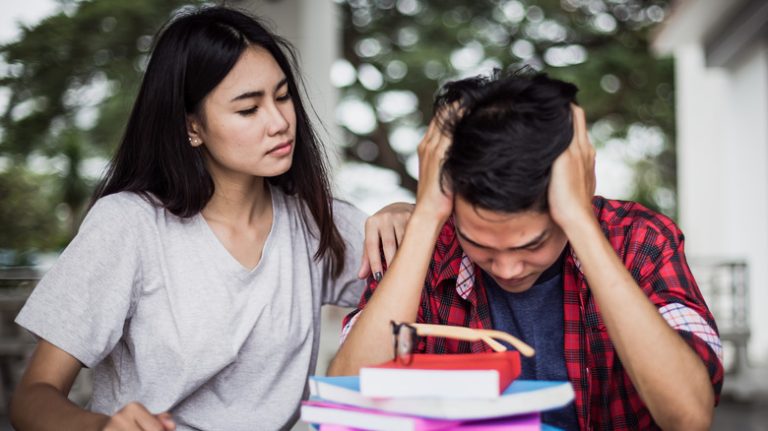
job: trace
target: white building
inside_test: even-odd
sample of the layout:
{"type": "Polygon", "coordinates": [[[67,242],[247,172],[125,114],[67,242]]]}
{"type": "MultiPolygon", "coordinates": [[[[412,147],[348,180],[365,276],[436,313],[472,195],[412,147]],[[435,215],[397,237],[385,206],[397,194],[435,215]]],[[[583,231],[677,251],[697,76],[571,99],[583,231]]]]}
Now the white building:
{"type": "MultiPolygon", "coordinates": [[[[681,226],[686,234],[688,255],[725,259],[742,259],[746,262],[749,290],[746,300],[750,330],[749,355],[753,366],[765,366],[768,362],[768,313],[764,310],[768,301],[768,0],[682,0],[674,3],[670,14],[655,36],[654,49],[659,55],[672,55],[675,60],[679,205],[681,226]]],[[[707,301],[725,301],[718,297],[707,301]]]]}

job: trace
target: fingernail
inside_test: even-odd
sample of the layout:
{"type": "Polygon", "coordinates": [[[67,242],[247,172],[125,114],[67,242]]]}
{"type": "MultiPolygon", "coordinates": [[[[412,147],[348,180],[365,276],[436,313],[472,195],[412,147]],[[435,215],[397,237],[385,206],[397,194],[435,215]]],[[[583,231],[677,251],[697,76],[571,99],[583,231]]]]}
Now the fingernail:
{"type": "Polygon", "coordinates": [[[374,275],[374,279],[378,282],[380,282],[382,278],[382,273],[380,272],[376,272],[374,275]]]}

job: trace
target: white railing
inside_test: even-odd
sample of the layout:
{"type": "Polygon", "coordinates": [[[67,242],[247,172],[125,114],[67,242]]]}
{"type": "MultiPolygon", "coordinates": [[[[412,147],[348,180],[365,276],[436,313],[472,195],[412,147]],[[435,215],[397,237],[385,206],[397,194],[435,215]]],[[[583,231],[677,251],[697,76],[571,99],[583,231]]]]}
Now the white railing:
{"type": "Polygon", "coordinates": [[[748,367],[747,348],[751,333],[749,321],[749,290],[748,267],[746,262],[742,260],[705,258],[699,258],[690,260],[690,265],[703,296],[715,318],[726,352],[726,358],[725,362],[726,372],[733,373],[740,373],[748,367]]]}

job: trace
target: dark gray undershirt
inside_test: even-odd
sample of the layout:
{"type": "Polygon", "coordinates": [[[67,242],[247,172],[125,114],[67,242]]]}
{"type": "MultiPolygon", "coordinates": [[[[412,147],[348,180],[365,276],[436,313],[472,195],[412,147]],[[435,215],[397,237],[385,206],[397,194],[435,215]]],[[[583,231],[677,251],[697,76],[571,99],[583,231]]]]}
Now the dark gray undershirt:
{"type": "MultiPolygon", "coordinates": [[[[511,293],[504,290],[486,273],[482,272],[491,311],[493,328],[510,333],[533,347],[537,353],[531,358],[521,356],[521,374],[519,379],[532,380],[551,380],[568,381],[564,352],[563,299],[562,272],[562,259],[559,260],[543,273],[530,289],[521,293],[511,293]]],[[[562,408],[541,413],[543,422],[564,429],[578,429],[578,423],[574,404],[570,404],[562,408]]]]}

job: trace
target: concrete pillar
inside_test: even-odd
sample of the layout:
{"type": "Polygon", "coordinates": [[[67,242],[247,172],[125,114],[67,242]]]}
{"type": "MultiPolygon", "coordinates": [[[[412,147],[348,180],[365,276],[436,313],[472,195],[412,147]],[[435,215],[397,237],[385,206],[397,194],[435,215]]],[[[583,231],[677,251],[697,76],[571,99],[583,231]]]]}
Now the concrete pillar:
{"type": "Polygon", "coordinates": [[[675,62],[676,110],[678,134],[677,139],[677,167],[680,216],[680,224],[686,234],[686,243],[689,254],[704,256],[720,256],[722,252],[724,218],[719,198],[726,193],[718,175],[712,175],[720,170],[723,145],[722,108],[711,102],[720,99],[726,87],[726,76],[722,71],[705,68],[703,49],[697,43],[675,49],[675,62]]]}
{"type": "Polygon", "coordinates": [[[750,356],[754,362],[768,364],[768,315],[761,310],[768,302],[768,210],[768,120],[768,43],[755,43],[741,59],[728,65],[728,98],[712,100],[710,104],[725,104],[726,117],[718,120],[721,128],[727,131],[725,140],[716,144],[721,146],[722,161],[720,169],[715,176],[719,178],[728,194],[720,199],[725,223],[722,230],[724,237],[723,248],[730,254],[738,253],[745,257],[749,266],[749,303],[751,307],[750,323],[752,334],[750,345],[750,356]]]}

